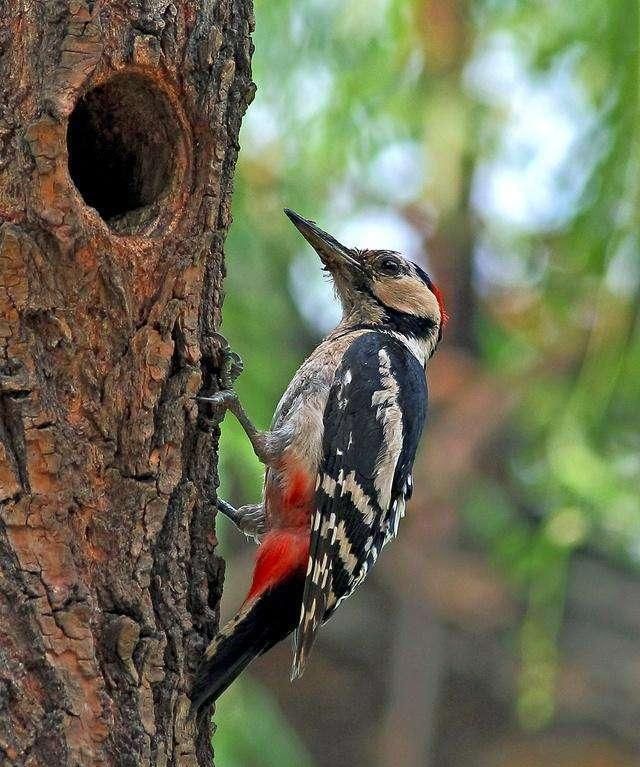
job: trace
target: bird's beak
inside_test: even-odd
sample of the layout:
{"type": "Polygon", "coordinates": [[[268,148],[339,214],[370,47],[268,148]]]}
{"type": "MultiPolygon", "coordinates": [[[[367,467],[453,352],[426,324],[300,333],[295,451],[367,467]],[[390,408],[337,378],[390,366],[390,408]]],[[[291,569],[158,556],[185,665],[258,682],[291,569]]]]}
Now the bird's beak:
{"type": "Polygon", "coordinates": [[[353,277],[355,273],[361,275],[364,270],[361,262],[353,251],[340,243],[332,236],[321,229],[312,221],[306,219],[289,209],[285,209],[284,212],[317,253],[328,271],[336,277],[338,273],[345,277],[348,273],[353,277]]]}

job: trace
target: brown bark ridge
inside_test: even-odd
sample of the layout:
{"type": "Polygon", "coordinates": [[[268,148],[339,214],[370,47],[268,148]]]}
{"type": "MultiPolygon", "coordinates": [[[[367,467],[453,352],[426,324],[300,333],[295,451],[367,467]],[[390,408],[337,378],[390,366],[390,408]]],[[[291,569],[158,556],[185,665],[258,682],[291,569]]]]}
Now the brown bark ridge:
{"type": "Polygon", "coordinates": [[[230,222],[230,198],[241,117],[254,92],[250,69],[252,18],[251,0],[0,0],[0,561],[0,765],[159,765],[210,765],[209,732],[195,733],[186,719],[189,685],[199,654],[217,624],[223,564],[214,554],[217,425],[198,412],[195,395],[202,386],[215,388],[220,361],[219,324],[223,267],[222,243],[230,222]]]}

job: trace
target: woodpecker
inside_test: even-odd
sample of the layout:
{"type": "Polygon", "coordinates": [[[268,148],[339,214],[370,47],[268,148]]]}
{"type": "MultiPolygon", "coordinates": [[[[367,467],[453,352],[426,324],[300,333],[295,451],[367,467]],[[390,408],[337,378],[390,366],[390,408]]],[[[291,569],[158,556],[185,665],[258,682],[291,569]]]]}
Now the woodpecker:
{"type": "MultiPolygon", "coordinates": [[[[310,221],[287,209],[285,213],[317,253],[331,278],[343,310],[342,320],[299,368],[279,402],[269,431],[259,432],[251,422],[232,387],[200,400],[234,413],[266,468],[262,503],[235,508],[221,500],[217,507],[259,545],[251,586],[243,605],[207,647],[192,693],[192,711],[204,712],[254,658],[295,631],[292,679],[301,675],[319,628],[366,577],[386,543],[395,537],[413,488],[412,467],[427,411],[426,365],[440,342],[447,317],[441,292],[421,268],[394,251],[349,249],[310,221]]],[[[238,357],[231,357],[232,378],[242,368],[238,357]]]]}

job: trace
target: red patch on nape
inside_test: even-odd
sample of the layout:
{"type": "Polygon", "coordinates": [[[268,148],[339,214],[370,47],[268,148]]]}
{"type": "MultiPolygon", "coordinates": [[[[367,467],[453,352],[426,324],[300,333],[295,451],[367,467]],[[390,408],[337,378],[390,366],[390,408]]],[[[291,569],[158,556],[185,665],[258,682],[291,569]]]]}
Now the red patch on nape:
{"type": "Polygon", "coordinates": [[[441,314],[442,322],[443,327],[449,322],[450,316],[447,311],[445,305],[443,292],[441,290],[436,284],[432,283],[431,289],[435,296],[439,306],[441,314]]]}
{"type": "Polygon", "coordinates": [[[303,577],[306,569],[309,552],[310,536],[308,530],[289,530],[273,530],[264,538],[258,550],[252,583],[245,601],[255,598],[269,588],[291,576],[298,573],[303,577]]]}

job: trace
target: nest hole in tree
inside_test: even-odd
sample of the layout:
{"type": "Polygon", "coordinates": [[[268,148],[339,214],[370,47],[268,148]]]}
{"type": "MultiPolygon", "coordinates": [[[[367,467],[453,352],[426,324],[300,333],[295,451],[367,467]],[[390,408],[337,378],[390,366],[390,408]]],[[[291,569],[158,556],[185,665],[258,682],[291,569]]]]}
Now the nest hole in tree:
{"type": "Polygon", "coordinates": [[[86,204],[94,208],[113,230],[123,234],[136,232],[156,219],[174,179],[181,140],[181,129],[169,101],[150,79],[136,73],[122,73],[89,91],[79,100],[70,116],[67,131],[68,160],[70,176],[86,204]]]}

